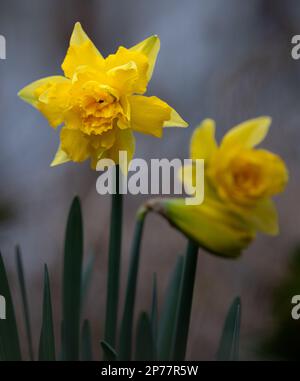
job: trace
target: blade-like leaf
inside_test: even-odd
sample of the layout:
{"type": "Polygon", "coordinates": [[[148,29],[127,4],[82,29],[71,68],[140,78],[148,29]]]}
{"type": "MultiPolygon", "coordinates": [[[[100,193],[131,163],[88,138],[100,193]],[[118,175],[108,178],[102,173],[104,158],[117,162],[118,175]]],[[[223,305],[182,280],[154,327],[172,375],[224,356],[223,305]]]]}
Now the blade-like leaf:
{"type": "Polygon", "coordinates": [[[65,339],[64,338],[64,326],[63,321],[61,321],[60,328],[60,335],[61,345],[62,343],[58,357],[58,361],[62,361],[64,360],[63,345],[65,339]]]}
{"type": "Polygon", "coordinates": [[[106,360],[110,361],[114,361],[117,360],[118,356],[116,352],[107,342],[103,341],[101,341],[101,346],[103,350],[106,360]]]}
{"type": "Polygon", "coordinates": [[[158,309],[157,290],[157,281],[156,272],[153,277],[153,284],[152,297],[151,316],[151,324],[153,340],[154,350],[155,360],[157,356],[157,343],[158,323],[158,309]]]}
{"type": "Polygon", "coordinates": [[[198,253],[198,246],[196,242],[189,240],[186,255],[185,254],[183,273],[180,288],[180,293],[176,318],[174,340],[172,347],[173,354],[172,356],[172,360],[179,361],[183,361],[185,357],[189,331],[190,320],[193,296],[194,287],[198,253]]]}
{"type": "Polygon", "coordinates": [[[175,332],[175,328],[176,316],[179,299],[180,288],[182,276],[184,261],[183,255],[178,258],[178,259],[169,282],[159,324],[158,339],[158,359],[167,361],[171,359],[172,353],[172,346],[175,332]]]}
{"type": "Polygon", "coordinates": [[[133,241],[132,246],[130,264],[128,275],[124,308],[122,320],[121,324],[120,337],[120,351],[119,355],[121,360],[128,361],[131,359],[132,340],[133,323],[134,315],[134,310],[136,294],[136,289],[138,274],[139,263],[140,253],[140,248],[142,237],[145,216],[145,212],[142,211],[137,217],[133,241]]]}
{"type": "Polygon", "coordinates": [[[152,329],[150,319],[146,312],[142,312],[139,318],[137,327],[136,344],[136,349],[135,360],[140,361],[154,361],[154,351],[153,340],[152,329]]]}
{"type": "Polygon", "coordinates": [[[1,253],[0,256],[0,288],[1,292],[0,303],[1,312],[5,313],[1,313],[0,326],[0,361],[17,361],[21,360],[21,356],[18,333],[13,303],[10,290],[5,267],[3,261],[1,253]],[[5,317],[5,319],[1,318],[5,317]]]}
{"type": "Polygon", "coordinates": [[[95,256],[93,252],[89,257],[86,265],[84,268],[83,274],[82,277],[81,296],[81,312],[83,309],[84,305],[87,295],[91,280],[92,276],[92,274],[95,262],[95,256]]]}
{"type": "Polygon", "coordinates": [[[39,349],[39,361],[55,361],[55,343],[53,323],[52,310],[51,293],[49,275],[47,265],[45,265],[44,272],[44,287],[43,306],[42,323],[42,327],[40,336],[39,349]]]}
{"type": "Polygon", "coordinates": [[[63,317],[64,331],[62,347],[63,348],[62,352],[63,360],[70,361],[75,361],[79,359],[80,318],[81,296],[81,283],[82,269],[83,247],[83,235],[81,209],[79,199],[76,197],[72,203],[68,219],[66,231],[64,256],[63,279],[63,317]]]}
{"type": "Polygon", "coordinates": [[[34,361],[34,357],[32,341],[32,337],[30,319],[30,314],[28,304],[27,293],[24,272],[21,251],[19,246],[16,246],[16,259],[18,278],[21,293],[21,297],[25,321],[25,325],[28,344],[28,349],[29,357],[31,361],[34,361]]]}
{"type": "Polygon", "coordinates": [[[239,297],[236,297],[230,307],[225,321],[217,355],[217,360],[222,361],[237,361],[239,354],[239,335],[240,331],[241,309],[241,302],[239,297]]]}
{"type": "Polygon", "coordinates": [[[81,342],[81,360],[84,361],[92,361],[92,350],[91,333],[91,329],[90,324],[88,320],[84,320],[82,329],[81,342]]]}

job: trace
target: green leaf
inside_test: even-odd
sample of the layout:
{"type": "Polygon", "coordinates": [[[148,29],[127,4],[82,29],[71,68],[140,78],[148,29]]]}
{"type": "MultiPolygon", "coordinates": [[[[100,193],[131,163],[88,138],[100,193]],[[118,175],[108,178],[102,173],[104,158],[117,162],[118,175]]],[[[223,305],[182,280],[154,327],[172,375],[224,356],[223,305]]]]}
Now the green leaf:
{"type": "Polygon", "coordinates": [[[137,327],[136,344],[136,349],[135,360],[140,361],[154,361],[154,350],[152,330],[150,319],[146,312],[142,312],[139,318],[137,327]]]}
{"type": "Polygon", "coordinates": [[[28,304],[26,285],[23,265],[21,251],[19,246],[16,246],[16,259],[18,278],[21,293],[21,297],[25,322],[25,326],[27,338],[28,345],[29,359],[34,362],[34,355],[33,350],[32,337],[30,319],[30,314],[28,304]]]}
{"type": "Polygon", "coordinates": [[[134,312],[136,293],[136,289],[138,274],[140,253],[140,249],[142,237],[145,215],[145,213],[140,213],[137,218],[136,223],[134,236],[132,244],[131,256],[129,269],[127,283],[126,292],[123,315],[121,324],[120,337],[120,359],[124,361],[128,361],[131,359],[132,343],[133,322],[134,316],[134,312]]]}
{"type": "Polygon", "coordinates": [[[113,346],[115,346],[118,315],[119,294],[120,272],[121,240],[122,242],[122,212],[123,208],[122,204],[123,199],[122,194],[119,194],[119,175],[120,171],[119,166],[116,166],[116,176],[115,181],[116,189],[116,193],[112,195],[111,217],[110,226],[109,254],[108,263],[108,270],[106,294],[106,306],[105,327],[104,334],[105,342],[113,346]]]}
{"type": "Polygon", "coordinates": [[[103,341],[101,341],[101,346],[105,355],[106,360],[110,361],[114,361],[117,360],[118,356],[116,352],[107,342],[103,341]]]}
{"type": "Polygon", "coordinates": [[[160,320],[158,334],[158,359],[167,361],[171,359],[172,353],[172,348],[175,331],[176,316],[179,299],[180,288],[183,270],[184,261],[183,256],[180,256],[177,261],[169,282],[163,307],[160,320]]]}
{"type": "Polygon", "coordinates": [[[89,257],[86,265],[84,269],[82,277],[81,296],[81,312],[83,309],[84,305],[87,295],[91,280],[95,262],[95,256],[93,252],[89,257]]]}
{"type": "Polygon", "coordinates": [[[39,361],[55,361],[55,341],[53,323],[52,310],[51,293],[49,275],[47,265],[45,265],[44,270],[44,287],[43,306],[42,323],[42,327],[40,336],[39,349],[39,361]]]}
{"type": "Polygon", "coordinates": [[[79,198],[75,197],[71,207],[68,219],[66,231],[64,256],[63,277],[63,327],[64,325],[63,333],[62,352],[63,360],[68,361],[75,361],[79,359],[80,318],[81,296],[81,283],[82,269],[83,247],[83,234],[81,208],[79,198]]]}
{"type": "Polygon", "coordinates": [[[156,273],[154,273],[153,280],[152,300],[151,313],[151,324],[153,340],[154,348],[154,350],[155,360],[157,356],[157,345],[158,325],[158,309],[157,290],[157,280],[156,273]]]}
{"type": "Polygon", "coordinates": [[[183,361],[185,357],[189,331],[190,320],[193,296],[198,253],[198,246],[196,242],[189,240],[187,250],[184,261],[184,266],[180,289],[180,293],[177,312],[176,318],[174,340],[172,351],[173,351],[172,360],[179,361],[183,361]]]}
{"type": "Polygon", "coordinates": [[[60,333],[61,343],[62,343],[58,357],[58,361],[62,361],[64,360],[63,345],[65,339],[64,338],[64,326],[63,321],[61,321],[60,326],[60,333]]]}
{"type": "Polygon", "coordinates": [[[21,361],[21,355],[19,342],[19,338],[15,316],[14,308],[10,290],[5,267],[3,261],[1,253],[0,256],[0,289],[1,293],[0,302],[0,307],[5,306],[5,319],[0,319],[0,361],[21,361]]]}
{"type": "Polygon", "coordinates": [[[82,329],[81,342],[81,360],[84,361],[92,361],[92,346],[91,333],[91,329],[90,324],[88,320],[84,320],[82,329]]]}
{"type": "Polygon", "coordinates": [[[236,297],[230,307],[225,321],[217,355],[217,361],[238,361],[239,351],[239,337],[240,331],[241,309],[241,302],[239,297],[236,297]]]}

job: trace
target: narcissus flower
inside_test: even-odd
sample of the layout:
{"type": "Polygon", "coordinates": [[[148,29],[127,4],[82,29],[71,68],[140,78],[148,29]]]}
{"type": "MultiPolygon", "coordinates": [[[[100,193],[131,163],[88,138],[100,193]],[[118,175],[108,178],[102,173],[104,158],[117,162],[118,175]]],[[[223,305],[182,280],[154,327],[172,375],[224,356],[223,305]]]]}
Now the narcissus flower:
{"type": "MultiPolygon", "coordinates": [[[[236,257],[252,240],[258,231],[273,235],[278,234],[278,219],[276,209],[272,200],[273,196],[283,191],[288,180],[288,171],[282,159],[278,156],[266,150],[254,148],[266,137],[271,121],[269,117],[259,117],[245,122],[231,129],[224,137],[219,147],[215,139],[215,124],[213,120],[207,119],[196,129],[191,139],[190,156],[192,160],[205,159],[205,193],[204,202],[200,205],[193,206],[185,205],[183,200],[179,199],[153,200],[148,204],[149,208],[157,211],[163,215],[174,225],[188,236],[210,251],[220,255],[236,257]]],[[[188,187],[196,183],[194,178],[182,176],[187,167],[183,167],[180,174],[188,187]]]]}
{"type": "Polygon", "coordinates": [[[21,98],[39,110],[48,120],[50,125],[55,128],[63,124],[60,134],[60,146],[51,165],[57,165],[68,161],[81,162],[91,158],[91,165],[95,168],[97,161],[102,158],[109,158],[118,163],[118,154],[120,150],[127,151],[129,159],[133,157],[135,146],[133,131],[144,133],[157,137],[162,137],[163,128],[171,126],[186,127],[187,123],[167,103],[156,97],[148,97],[141,95],[146,92],[148,82],[151,78],[160,45],[158,36],[152,36],[131,48],[119,47],[116,53],[104,58],[82,29],[80,23],[76,23],[71,37],[69,49],[62,65],[65,76],[54,76],[41,79],[30,84],[19,92],[21,98]]]}
{"type": "Polygon", "coordinates": [[[237,257],[250,243],[254,237],[253,231],[248,229],[244,222],[235,215],[223,204],[212,199],[205,197],[205,201],[200,205],[186,205],[183,199],[172,198],[168,199],[157,199],[149,200],[146,204],[146,208],[160,214],[164,217],[176,228],[182,232],[189,238],[196,242],[203,248],[216,255],[228,257],[237,257]]]}

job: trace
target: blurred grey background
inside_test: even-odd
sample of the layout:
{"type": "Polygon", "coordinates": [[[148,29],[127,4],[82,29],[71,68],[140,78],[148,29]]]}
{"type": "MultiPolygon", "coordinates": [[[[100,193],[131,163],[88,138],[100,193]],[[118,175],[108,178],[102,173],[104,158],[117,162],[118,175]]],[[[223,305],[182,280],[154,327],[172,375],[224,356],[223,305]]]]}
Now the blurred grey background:
{"type": "MultiPolygon", "coordinates": [[[[0,199],[0,246],[9,269],[14,295],[18,294],[13,246],[19,242],[22,248],[29,290],[35,346],[38,342],[41,314],[43,262],[49,263],[53,289],[55,319],[59,323],[62,251],[66,217],[73,196],[77,194],[81,197],[83,207],[86,255],[91,251],[98,253],[91,291],[84,315],[91,319],[96,351],[103,328],[110,198],[97,195],[95,187],[97,173],[90,170],[87,163],[81,165],[67,164],[54,168],[49,166],[58,144],[59,134],[48,126],[47,122],[40,114],[17,98],[18,90],[35,79],[61,73],[60,65],[66,52],[74,23],[79,20],[104,56],[113,52],[119,45],[130,46],[153,34],[159,34],[162,48],[147,94],[160,96],[175,108],[191,125],[188,129],[167,129],[162,140],[141,135],[137,136],[137,157],[148,158],[174,157],[187,158],[190,135],[197,124],[206,117],[215,118],[218,139],[233,125],[246,119],[262,115],[272,115],[273,123],[265,146],[284,156],[290,171],[290,181],[286,192],[278,198],[281,232],[277,238],[260,236],[238,261],[226,261],[200,252],[188,352],[188,359],[213,359],[227,309],[234,296],[241,295],[243,306],[241,348],[243,360],[258,358],[257,343],[272,327],[271,294],[284,275],[290,250],[300,239],[299,167],[300,122],[300,61],[293,61],[290,54],[292,36],[300,33],[300,1],[255,0],[244,2],[237,0],[151,0],[89,0],[43,0],[3,0],[0,4],[0,33],[7,39],[7,61],[0,61],[0,172],[1,176],[0,199]]],[[[146,224],[139,281],[137,310],[149,307],[153,273],[158,272],[159,300],[163,300],[167,280],[177,255],[184,251],[186,240],[158,216],[150,216],[146,224]]],[[[125,201],[122,281],[124,285],[136,208],[148,198],[128,196],[125,201]]],[[[23,320],[19,316],[21,331],[24,338],[23,320]]],[[[17,310],[21,313],[20,300],[16,297],[17,310]]]]}

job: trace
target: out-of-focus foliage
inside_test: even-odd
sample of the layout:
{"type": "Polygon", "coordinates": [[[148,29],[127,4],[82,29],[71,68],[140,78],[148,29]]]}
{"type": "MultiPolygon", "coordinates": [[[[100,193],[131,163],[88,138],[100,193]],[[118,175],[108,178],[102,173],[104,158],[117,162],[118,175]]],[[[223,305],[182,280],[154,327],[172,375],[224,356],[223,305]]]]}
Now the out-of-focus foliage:
{"type": "Polygon", "coordinates": [[[15,217],[15,211],[12,206],[9,203],[2,201],[0,203],[0,224],[8,222],[15,217]]]}
{"type": "Polygon", "coordinates": [[[291,302],[293,296],[300,294],[300,245],[295,248],[292,254],[287,273],[285,278],[274,291],[272,312],[274,319],[274,327],[270,335],[266,338],[262,344],[261,350],[263,354],[268,357],[273,357],[285,360],[299,360],[300,356],[300,320],[294,320],[291,315],[291,313],[293,306],[291,302]]]}

